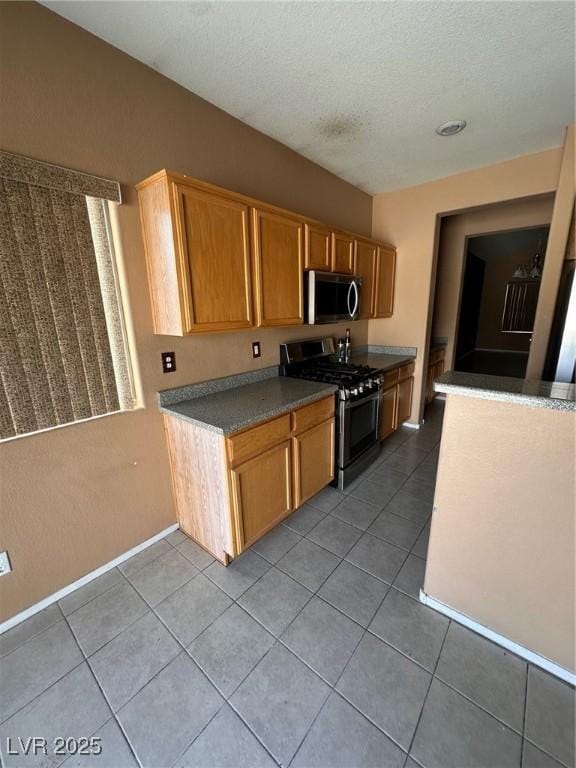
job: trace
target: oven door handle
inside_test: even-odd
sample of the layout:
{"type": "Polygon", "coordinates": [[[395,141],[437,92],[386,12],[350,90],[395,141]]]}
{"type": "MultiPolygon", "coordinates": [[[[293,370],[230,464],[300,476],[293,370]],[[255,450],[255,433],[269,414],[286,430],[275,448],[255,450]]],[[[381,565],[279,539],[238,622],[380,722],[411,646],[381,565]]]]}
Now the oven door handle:
{"type": "Polygon", "coordinates": [[[371,401],[380,399],[380,390],[378,390],[369,396],[363,397],[356,401],[341,401],[344,406],[344,410],[350,410],[371,401]]]}

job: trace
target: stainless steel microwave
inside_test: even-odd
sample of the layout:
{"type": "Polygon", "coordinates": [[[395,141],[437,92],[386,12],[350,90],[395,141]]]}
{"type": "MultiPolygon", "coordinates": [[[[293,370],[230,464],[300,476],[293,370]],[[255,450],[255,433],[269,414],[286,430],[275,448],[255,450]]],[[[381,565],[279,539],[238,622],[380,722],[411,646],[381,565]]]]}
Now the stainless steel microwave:
{"type": "Polygon", "coordinates": [[[307,320],[308,324],[334,323],[339,321],[358,320],[360,312],[361,291],[362,279],[355,276],[323,272],[312,270],[307,273],[306,285],[306,294],[307,320]]]}

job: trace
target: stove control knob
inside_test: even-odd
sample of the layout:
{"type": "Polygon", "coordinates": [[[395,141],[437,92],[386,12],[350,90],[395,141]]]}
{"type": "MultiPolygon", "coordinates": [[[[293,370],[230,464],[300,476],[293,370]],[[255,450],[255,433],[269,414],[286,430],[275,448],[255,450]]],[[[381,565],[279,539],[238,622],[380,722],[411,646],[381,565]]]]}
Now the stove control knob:
{"type": "Polygon", "coordinates": [[[359,391],[358,388],[355,387],[351,389],[351,394],[354,396],[358,395],[359,391]]]}
{"type": "Polygon", "coordinates": [[[364,384],[359,384],[358,389],[360,393],[363,393],[364,389],[364,384]]]}

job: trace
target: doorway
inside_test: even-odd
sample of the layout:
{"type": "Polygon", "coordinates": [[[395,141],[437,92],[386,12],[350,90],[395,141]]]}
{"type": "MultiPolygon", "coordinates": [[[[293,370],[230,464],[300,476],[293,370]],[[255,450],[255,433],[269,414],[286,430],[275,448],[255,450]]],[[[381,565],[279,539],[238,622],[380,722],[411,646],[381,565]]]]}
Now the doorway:
{"type": "Polygon", "coordinates": [[[454,370],[524,378],[528,359],[549,227],[544,226],[469,237],[466,242],[465,264],[456,337],[454,370]]]}

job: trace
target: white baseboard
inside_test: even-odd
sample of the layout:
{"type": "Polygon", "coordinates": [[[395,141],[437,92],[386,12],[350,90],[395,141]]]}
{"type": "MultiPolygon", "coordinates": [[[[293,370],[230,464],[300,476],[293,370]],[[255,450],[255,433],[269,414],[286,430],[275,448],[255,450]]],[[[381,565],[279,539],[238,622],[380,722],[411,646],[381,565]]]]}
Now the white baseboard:
{"type": "Polygon", "coordinates": [[[510,651],[518,656],[543,669],[553,675],[572,685],[576,685],[576,673],[571,672],[563,667],[499,634],[441,602],[431,597],[421,589],[420,594],[420,602],[428,606],[510,651]]]}
{"type": "Polygon", "coordinates": [[[0,624],[0,635],[83,586],[142,551],[179,528],[177,522],[109,562],[45,598],[0,624]]]}

